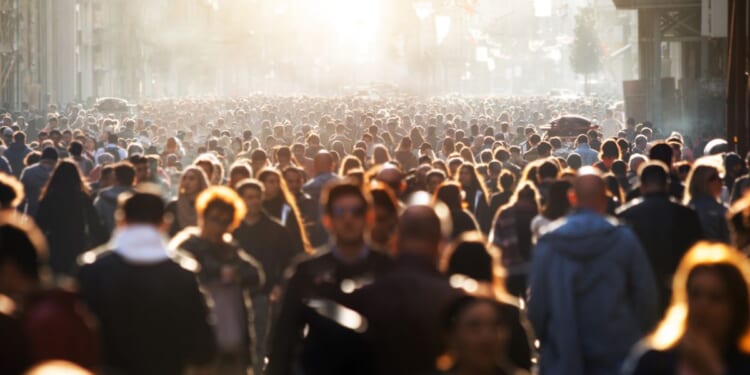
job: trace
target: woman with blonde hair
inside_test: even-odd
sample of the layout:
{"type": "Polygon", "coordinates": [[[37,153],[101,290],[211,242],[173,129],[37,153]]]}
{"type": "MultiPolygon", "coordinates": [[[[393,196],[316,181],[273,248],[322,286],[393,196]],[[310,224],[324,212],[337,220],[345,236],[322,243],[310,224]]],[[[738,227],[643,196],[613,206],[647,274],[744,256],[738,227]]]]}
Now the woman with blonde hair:
{"type": "Polygon", "coordinates": [[[720,243],[698,242],[683,258],[674,277],[672,302],[665,317],[652,334],[636,347],[633,357],[626,364],[624,373],[632,374],[750,374],[750,298],[748,288],[750,280],[750,263],[746,257],[735,249],[720,243]]]}
{"type": "Polygon", "coordinates": [[[727,207],[719,201],[723,186],[722,180],[720,176],[719,169],[713,166],[704,164],[698,164],[690,171],[687,179],[686,188],[684,196],[684,204],[695,210],[699,217],[706,239],[720,242],[729,243],[729,230],[726,218],[727,207]]]}
{"type": "Polygon", "coordinates": [[[167,204],[166,211],[172,215],[172,222],[169,231],[169,235],[173,236],[186,227],[197,225],[197,213],[195,203],[199,194],[209,186],[209,181],[203,169],[198,166],[193,165],[187,167],[183,172],[180,178],[178,190],[178,195],[176,199],[167,204]]]}

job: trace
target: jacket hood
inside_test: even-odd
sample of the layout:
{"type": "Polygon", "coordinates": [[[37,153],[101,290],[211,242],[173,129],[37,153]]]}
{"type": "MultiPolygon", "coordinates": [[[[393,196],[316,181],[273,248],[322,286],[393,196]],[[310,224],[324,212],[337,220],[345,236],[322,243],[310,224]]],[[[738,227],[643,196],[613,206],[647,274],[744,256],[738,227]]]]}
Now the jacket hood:
{"type": "Polygon", "coordinates": [[[583,260],[596,257],[610,249],[616,239],[615,234],[621,226],[615,218],[601,215],[592,211],[577,211],[568,216],[551,223],[548,231],[539,241],[550,241],[554,243],[555,250],[559,251],[568,257],[583,260]]]}

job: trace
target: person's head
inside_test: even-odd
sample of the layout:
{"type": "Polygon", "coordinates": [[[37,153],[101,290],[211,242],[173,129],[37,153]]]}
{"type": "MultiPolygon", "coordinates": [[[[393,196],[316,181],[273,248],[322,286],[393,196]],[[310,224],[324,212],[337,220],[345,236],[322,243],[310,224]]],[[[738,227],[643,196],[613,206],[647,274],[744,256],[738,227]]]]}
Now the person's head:
{"type": "Polygon", "coordinates": [[[209,186],[209,182],[207,177],[202,169],[196,166],[188,166],[182,173],[179,183],[179,196],[188,198],[189,199],[195,199],[199,193],[209,186]]]}
{"type": "Polygon", "coordinates": [[[315,156],[313,160],[313,164],[316,175],[327,173],[331,173],[335,165],[333,157],[330,152],[324,150],[320,150],[315,156]]]}
{"type": "Polygon", "coordinates": [[[373,149],[373,156],[372,161],[373,165],[378,165],[383,164],[389,162],[391,158],[387,148],[381,144],[376,144],[373,149]]]}
{"type": "Polygon", "coordinates": [[[585,209],[594,211],[603,214],[606,212],[608,204],[607,187],[600,173],[594,167],[582,167],[579,172],[573,184],[573,189],[569,195],[569,199],[572,207],[579,209],[585,209]]]}
{"type": "Polygon", "coordinates": [[[371,199],[359,186],[344,182],[329,184],[323,191],[321,198],[321,202],[324,212],[322,220],[324,225],[331,234],[339,246],[356,246],[363,243],[366,232],[374,221],[374,216],[371,210],[371,199]]]}
{"type": "Polygon", "coordinates": [[[165,208],[165,204],[161,197],[155,194],[143,192],[136,192],[132,194],[129,193],[120,195],[118,209],[116,216],[120,225],[128,226],[133,225],[147,225],[156,227],[160,227],[164,224],[165,208]]]}
{"type": "Polygon", "coordinates": [[[69,154],[74,157],[79,157],[82,155],[83,149],[83,144],[78,141],[73,141],[69,144],[68,149],[69,154]]]}
{"type": "Polygon", "coordinates": [[[222,186],[211,186],[199,194],[195,204],[198,217],[198,224],[201,230],[201,236],[206,239],[213,242],[225,242],[225,234],[231,233],[240,223],[246,214],[246,207],[244,201],[239,197],[235,191],[228,187],[222,186]]]}
{"type": "Polygon", "coordinates": [[[43,189],[39,198],[41,202],[47,198],[58,200],[62,200],[77,201],[81,193],[88,195],[89,191],[87,183],[84,181],[77,164],[68,160],[64,160],[57,164],[50,177],[43,189]]]}
{"type": "Polygon", "coordinates": [[[339,169],[339,176],[345,176],[351,170],[355,169],[362,168],[362,163],[358,157],[354,155],[346,155],[341,161],[339,169]]]}
{"type": "Polygon", "coordinates": [[[606,139],[602,144],[600,148],[600,152],[599,156],[602,161],[609,166],[612,166],[610,164],[621,157],[621,150],[615,139],[606,139]]]}
{"type": "Polygon", "coordinates": [[[550,180],[553,180],[557,178],[560,171],[557,163],[551,160],[545,160],[539,165],[537,173],[537,177],[539,182],[550,180]]]}
{"type": "Polygon", "coordinates": [[[648,339],[651,345],[658,350],[668,350],[676,346],[689,335],[700,336],[712,346],[721,350],[724,355],[727,351],[738,350],[746,355],[750,353],[750,328],[748,324],[750,317],[750,300],[748,296],[748,282],[750,282],[750,265],[745,255],[726,245],[718,243],[699,242],[688,251],[682,259],[673,279],[671,304],[664,319],[648,339]]]}
{"type": "Polygon", "coordinates": [[[291,166],[283,169],[283,177],[289,190],[293,195],[301,191],[303,186],[305,182],[305,175],[304,170],[298,167],[291,166]]]}
{"type": "Polygon", "coordinates": [[[567,165],[573,170],[577,170],[581,168],[583,163],[582,160],[581,156],[577,153],[574,152],[569,154],[566,160],[567,165]]]}
{"type": "Polygon", "coordinates": [[[438,186],[433,198],[433,205],[439,201],[443,203],[452,211],[458,211],[463,210],[465,205],[460,184],[454,181],[446,181],[438,186]]]}
{"type": "Polygon", "coordinates": [[[235,189],[246,205],[247,211],[247,217],[257,217],[261,215],[263,211],[263,207],[262,202],[264,198],[264,185],[259,181],[251,178],[240,181],[235,185],[235,189]]]}
{"type": "Polygon", "coordinates": [[[552,221],[556,220],[566,215],[570,209],[570,203],[567,197],[572,186],[571,183],[566,180],[556,180],[550,186],[547,200],[542,213],[544,217],[552,221]]]}
{"type": "Polygon", "coordinates": [[[442,253],[439,267],[441,272],[448,277],[453,287],[472,293],[487,293],[487,297],[506,297],[506,292],[504,284],[505,271],[502,267],[502,262],[499,249],[487,241],[486,237],[480,231],[469,231],[462,234],[442,253]],[[471,284],[464,284],[468,279],[488,288],[480,288],[478,284],[475,290],[471,284]]]}
{"type": "Polygon", "coordinates": [[[689,174],[686,183],[686,188],[684,196],[684,202],[687,204],[693,199],[701,197],[708,197],[712,199],[718,199],[721,193],[723,185],[718,169],[716,167],[709,165],[702,165],[695,165],[689,174]]]}
{"type": "Polygon", "coordinates": [[[439,169],[432,169],[426,173],[426,184],[427,192],[431,194],[435,193],[439,185],[443,183],[446,179],[446,175],[445,172],[439,169]]]}
{"type": "Polygon", "coordinates": [[[512,330],[512,318],[505,313],[501,304],[492,298],[465,295],[452,301],[443,312],[441,320],[446,343],[446,348],[449,354],[441,357],[439,368],[448,371],[460,369],[482,373],[492,373],[497,371],[499,361],[507,361],[512,330]]]}
{"type": "Polygon", "coordinates": [[[41,159],[53,162],[57,162],[59,157],[58,154],[57,150],[53,147],[44,147],[41,154],[41,159]]]}
{"type": "Polygon", "coordinates": [[[376,180],[390,187],[394,194],[399,198],[403,192],[405,188],[404,176],[403,173],[399,167],[395,165],[390,163],[386,163],[380,169],[375,176],[376,180]]]}
{"type": "Polygon", "coordinates": [[[397,229],[396,242],[396,255],[403,256],[417,257],[437,267],[438,257],[443,239],[443,234],[441,221],[437,214],[432,206],[424,205],[411,205],[405,209],[400,218],[397,229]]]}
{"type": "Polygon", "coordinates": [[[641,195],[656,193],[667,193],[668,191],[670,178],[667,166],[660,161],[655,160],[647,163],[642,167],[639,174],[641,195]]]}
{"type": "Polygon", "coordinates": [[[660,142],[655,144],[650,148],[648,156],[650,160],[658,160],[662,162],[668,166],[668,168],[671,168],[673,160],[673,151],[672,147],[667,144],[668,143],[660,142]]]}
{"type": "Polygon", "coordinates": [[[136,174],[134,166],[129,162],[123,161],[117,163],[113,165],[116,184],[120,186],[133,186],[135,179],[136,174]]]}
{"type": "Polygon", "coordinates": [[[257,173],[257,179],[263,183],[265,188],[265,195],[266,199],[274,199],[282,195],[282,197],[286,202],[286,194],[288,194],[288,190],[285,182],[280,173],[276,169],[270,168],[266,168],[257,173]]]}
{"type": "Polygon", "coordinates": [[[252,152],[251,157],[251,165],[253,173],[257,177],[259,172],[264,168],[265,168],[268,162],[267,155],[265,151],[261,149],[257,149],[252,152]]]}
{"type": "Polygon", "coordinates": [[[134,168],[136,175],[136,180],[138,184],[148,182],[150,177],[150,167],[148,159],[140,154],[137,154],[132,156],[128,159],[134,168]]]}
{"type": "Polygon", "coordinates": [[[23,144],[25,144],[27,137],[26,138],[26,133],[22,131],[15,131],[17,132],[13,133],[13,139],[14,143],[23,144]]]}
{"type": "Polygon", "coordinates": [[[252,173],[250,168],[244,160],[237,162],[230,167],[229,178],[227,186],[234,187],[238,182],[248,178],[252,178],[252,173]]]}
{"type": "Polygon", "coordinates": [[[39,284],[42,278],[41,266],[45,260],[46,248],[46,242],[43,235],[32,223],[19,219],[13,219],[0,225],[0,294],[6,294],[12,297],[23,298],[24,294],[32,292],[35,285],[39,284]]]}
{"type": "Polygon", "coordinates": [[[11,175],[0,173],[0,210],[5,210],[14,209],[18,207],[24,199],[24,188],[20,181],[11,175]]]}
{"type": "Polygon", "coordinates": [[[587,135],[583,134],[582,134],[578,136],[576,140],[576,145],[580,145],[584,144],[588,145],[589,141],[589,137],[587,135]]]}
{"type": "Polygon", "coordinates": [[[374,245],[386,250],[392,250],[390,243],[396,228],[398,221],[398,207],[399,209],[398,199],[389,187],[383,184],[378,184],[369,190],[372,197],[374,212],[374,224],[370,233],[370,238],[374,245]]]}
{"type": "Polygon", "coordinates": [[[628,166],[624,161],[620,160],[616,160],[612,163],[611,168],[611,172],[616,176],[619,178],[623,178],[626,177],[627,173],[627,168],[628,166]]]}

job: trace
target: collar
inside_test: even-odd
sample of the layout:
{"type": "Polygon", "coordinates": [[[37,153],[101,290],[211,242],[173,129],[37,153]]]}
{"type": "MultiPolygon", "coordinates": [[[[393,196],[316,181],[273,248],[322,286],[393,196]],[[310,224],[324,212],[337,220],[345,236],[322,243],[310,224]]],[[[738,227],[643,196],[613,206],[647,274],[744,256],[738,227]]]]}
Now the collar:
{"type": "Polygon", "coordinates": [[[164,235],[160,232],[154,226],[142,224],[134,224],[116,230],[110,243],[110,247],[118,254],[130,262],[141,264],[153,264],[161,262],[170,258],[167,248],[167,241],[164,235]]]}
{"type": "Polygon", "coordinates": [[[336,245],[331,247],[331,253],[337,260],[342,262],[351,264],[358,263],[365,260],[369,256],[370,250],[366,245],[363,245],[357,257],[352,261],[347,258],[336,245]]]}

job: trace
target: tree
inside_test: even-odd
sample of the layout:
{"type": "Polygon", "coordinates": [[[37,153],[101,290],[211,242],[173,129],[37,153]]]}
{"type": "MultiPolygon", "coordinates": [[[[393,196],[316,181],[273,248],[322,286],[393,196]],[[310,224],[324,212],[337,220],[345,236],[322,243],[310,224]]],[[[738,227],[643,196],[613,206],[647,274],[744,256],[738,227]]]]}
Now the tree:
{"type": "Polygon", "coordinates": [[[589,7],[581,9],[575,18],[574,40],[571,49],[570,60],[573,71],[584,76],[585,88],[585,92],[588,96],[589,90],[589,76],[600,71],[603,63],[603,51],[595,26],[596,20],[594,8],[589,7]]]}

